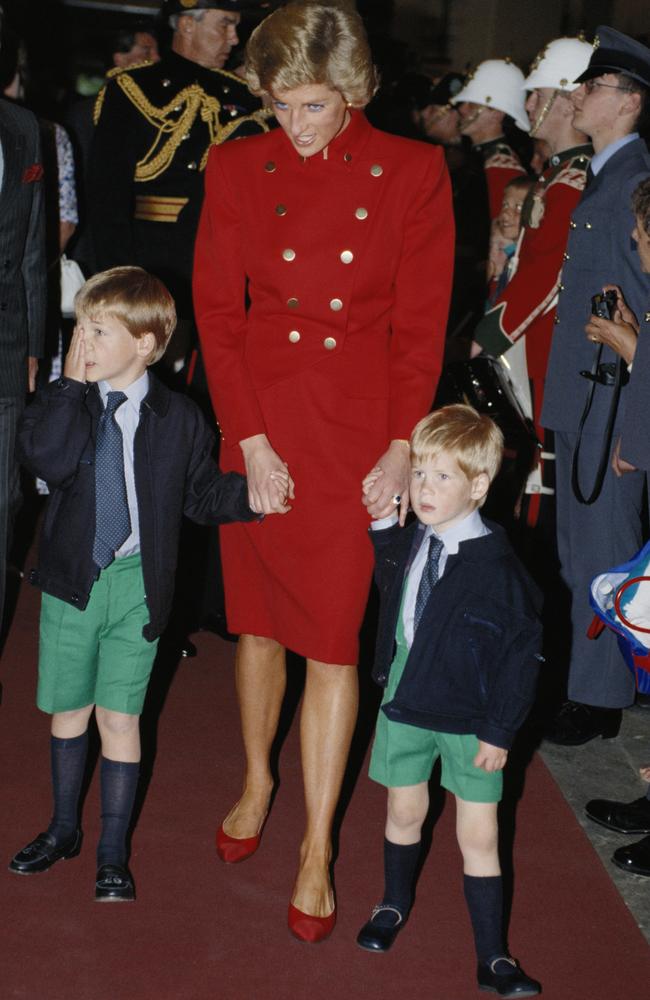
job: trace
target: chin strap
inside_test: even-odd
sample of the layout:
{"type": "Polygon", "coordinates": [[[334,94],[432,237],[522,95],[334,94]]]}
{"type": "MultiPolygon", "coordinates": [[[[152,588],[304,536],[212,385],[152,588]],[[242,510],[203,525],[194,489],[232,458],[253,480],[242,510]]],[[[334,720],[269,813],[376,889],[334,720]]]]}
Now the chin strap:
{"type": "Polygon", "coordinates": [[[531,126],[529,133],[530,137],[534,137],[548,115],[558,96],[559,90],[555,89],[542,108],[535,121],[531,126]]]}

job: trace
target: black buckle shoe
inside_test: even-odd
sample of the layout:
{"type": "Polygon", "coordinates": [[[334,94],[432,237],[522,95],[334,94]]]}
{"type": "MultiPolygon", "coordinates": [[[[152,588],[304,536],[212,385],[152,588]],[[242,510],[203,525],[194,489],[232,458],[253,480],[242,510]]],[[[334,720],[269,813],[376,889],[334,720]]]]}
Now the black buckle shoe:
{"type": "Polygon", "coordinates": [[[620,728],[622,713],[620,709],[610,709],[568,701],[561,708],[543,735],[547,741],[557,745],[568,746],[582,745],[599,736],[605,739],[617,737],[620,728]]]}
{"type": "Polygon", "coordinates": [[[135,893],[133,879],[125,866],[113,864],[103,864],[97,869],[95,892],[95,901],[102,902],[129,902],[135,900],[135,893]]]}
{"type": "Polygon", "coordinates": [[[500,956],[487,963],[478,963],[477,978],[479,989],[485,991],[495,993],[502,997],[509,998],[523,998],[538,995],[541,991],[541,984],[527,976],[519,966],[515,960],[508,956],[500,956]]]}
{"type": "Polygon", "coordinates": [[[612,862],[618,867],[624,871],[641,876],[650,877],[650,835],[637,842],[617,849],[612,857],[612,862]]]}
{"type": "Polygon", "coordinates": [[[588,802],[585,807],[586,814],[590,819],[611,830],[626,834],[650,834],[650,799],[643,797],[629,803],[625,803],[607,800],[595,799],[588,802]]]}
{"type": "Polygon", "coordinates": [[[48,832],[41,833],[14,856],[9,865],[9,870],[17,874],[26,875],[40,873],[47,870],[59,860],[66,860],[78,855],[81,849],[82,833],[78,828],[71,837],[60,843],[48,832]]]}
{"type": "Polygon", "coordinates": [[[389,950],[404,923],[404,919],[400,910],[396,907],[385,904],[379,904],[373,908],[371,918],[361,929],[356,940],[358,945],[365,950],[378,953],[383,953],[389,950]],[[379,914],[394,914],[395,918],[394,922],[390,924],[379,924],[374,921],[379,914]]]}

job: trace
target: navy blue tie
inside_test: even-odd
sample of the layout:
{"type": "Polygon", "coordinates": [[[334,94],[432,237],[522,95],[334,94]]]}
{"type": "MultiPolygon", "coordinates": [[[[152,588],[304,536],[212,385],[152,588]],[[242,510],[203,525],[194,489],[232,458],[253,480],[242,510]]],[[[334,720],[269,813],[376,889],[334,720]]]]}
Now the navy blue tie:
{"type": "Polygon", "coordinates": [[[99,421],[96,444],[95,464],[96,529],[92,560],[102,569],[108,566],[115,558],[115,553],[131,534],[131,527],[125,479],[122,432],[115,418],[115,411],[128,397],[122,392],[113,391],[107,394],[106,407],[99,421]]]}
{"type": "Polygon", "coordinates": [[[414,630],[418,627],[423,612],[432,590],[439,580],[439,560],[443,547],[443,543],[435,534],[431,534],[429,541],[429,548],[426,562],[423,571],[417,593],[414,617],[414,630]]]}

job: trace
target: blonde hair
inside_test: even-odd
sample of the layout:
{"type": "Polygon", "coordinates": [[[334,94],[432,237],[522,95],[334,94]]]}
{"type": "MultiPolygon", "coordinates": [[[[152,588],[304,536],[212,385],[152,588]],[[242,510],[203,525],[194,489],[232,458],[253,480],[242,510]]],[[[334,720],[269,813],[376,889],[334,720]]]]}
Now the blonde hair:
{"type": "Polygon", "coordinates": [[[362,19],[351,2],[329,0],[319,3],[308,0],[296,0],[274,11],[254,30],[247,45],[244,72],[250,90],[258,95],[287,91],[303,85],[323,84],[339,92],[351,106],[364,107],[377,90],[378,80],[362,19]]]}
{"type": "Polygon", "coordinates": [[[176,325],[176,311],[174,301],[166,286],[157,278],[138,266],[120,266],[96,274],[87,281],[77,293],[74,301],[75,311],[78,316],[82,314],[90,317],[108,315],[121,322],[135,339],[140,339],[147,333],[152,333],[155,339],[156,346],[147,360],[147,364],[152,364],[162,357],[176,325]]]}
{"type": "Polygon", "coordinates": [[[453,404],[444,407],[428,415],[417,424],[412,433],[410,443],[412,463],[431,459],[443,451],[450,452],[467,478],[471,480],[481,473],[486,473],[491,484],[499,470],[503,455],[504,439],[501,431],[490,417],[480,414],[469,405],[453,404]]]}

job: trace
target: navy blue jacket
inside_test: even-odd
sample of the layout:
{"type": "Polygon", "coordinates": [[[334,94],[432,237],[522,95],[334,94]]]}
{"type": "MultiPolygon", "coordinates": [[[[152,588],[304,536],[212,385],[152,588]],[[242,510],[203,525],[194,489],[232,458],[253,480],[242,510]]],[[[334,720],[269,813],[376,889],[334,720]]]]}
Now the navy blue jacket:
{"type": "MultiPolygon", "coordinates": [[[[144,638],[152,642],[165,628],[173,599],[179,535],[183,515],[204,524],[254,520],[256,516],[248,506],[246,478],[236,473],[221,473],[212,456],[214,438],[197,406],[190,399],[168,389],[150,373],[150,388],[141,405],[140,418],[134,440],[134,469],[143,574],[150,621],[143,629],[144,638]]],[[[95,445],[97,425],[103,409],[97,386],[63,378],[42,389],[24,413],[18,435],[18,456],[27,468],[47,482],[50,492],[39,548],[38,568],[31,573],[31,581],[47,593],[84,610],[99,572],[92,558],[95,529],[95,445]]]]}
{"type": "MultiPolygon", "coordinates": [[[[461,542],[458,553],[448,556],[444,573],[432,591],[417,628],[402,677],[392,700],[382,707],[387,717],[395,721],[442,732],[472,734],[492,745],[509,749],[534,700],[541,652],[542,630],[539,618],[541,595],[514,553],[501,526],[488,522],[491,534],[461,542]]],[[[376,555],[375,576],[381,600],[373,679],[386,687],[395,648],[395,638],[405,572],[414,554],[412,550],[422,536],[416,522],[403,529],[398,526],[370,532],[376,555]]]]}

